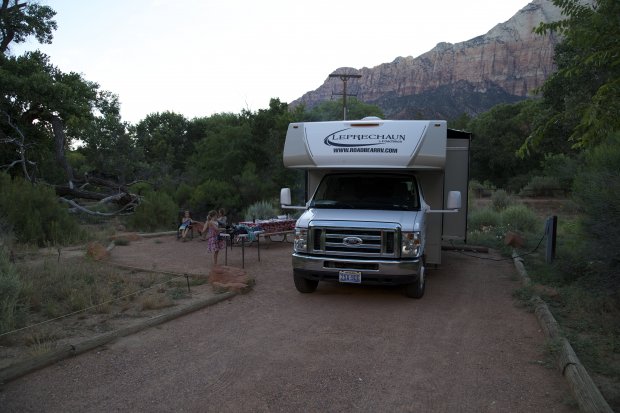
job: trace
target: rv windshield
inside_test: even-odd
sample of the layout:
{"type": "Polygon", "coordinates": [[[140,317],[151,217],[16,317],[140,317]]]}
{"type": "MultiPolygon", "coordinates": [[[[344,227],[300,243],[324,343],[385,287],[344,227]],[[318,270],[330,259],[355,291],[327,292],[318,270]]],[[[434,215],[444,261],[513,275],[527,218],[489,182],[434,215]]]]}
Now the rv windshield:
{"type": "Polygon", "coordinates": [[[321,182],[310,204],[313,208],[398,210],[419,210],[420,206],[419,197],[415,177],[404,174],[382,174],[348,173],[346,174],[334,174],[325,176],[321,182]]]}

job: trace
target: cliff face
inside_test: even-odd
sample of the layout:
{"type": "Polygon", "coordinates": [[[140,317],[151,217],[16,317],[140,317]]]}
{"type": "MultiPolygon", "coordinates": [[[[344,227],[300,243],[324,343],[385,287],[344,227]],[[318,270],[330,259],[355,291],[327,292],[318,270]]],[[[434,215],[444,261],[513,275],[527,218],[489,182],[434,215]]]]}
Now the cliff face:
{"type": "MultiPolygon", "coordinates": [[[[485,34],[461,43],[440,43],[433,49],[417,57],[398,57],[393,62],[362,69],[343,68],[335,69],[336,73],[355,73],[363,76],[359,79],[349,79],[348,84],[349,90],[357,92],[357,98],[367,103],[374,103],[381,107],[389,118],[409,117],[413,115],[451,118],[463,113],[474,115],[488,109],[497,103],[517,101],[530,95],[554,70],[553,55],[557,39],[553,35],[539,36],[532,31],[541,22],[555,21],[562,18],[560,11],[547,0],[534,0],[507,21],[496,26],[485,34]]],[[[335,78],[329,78],[317,90],[307,93],[291,104],[305,103],[309,108],[332,97],[333,92],[342,90],[342,82],[335,78]]]]}

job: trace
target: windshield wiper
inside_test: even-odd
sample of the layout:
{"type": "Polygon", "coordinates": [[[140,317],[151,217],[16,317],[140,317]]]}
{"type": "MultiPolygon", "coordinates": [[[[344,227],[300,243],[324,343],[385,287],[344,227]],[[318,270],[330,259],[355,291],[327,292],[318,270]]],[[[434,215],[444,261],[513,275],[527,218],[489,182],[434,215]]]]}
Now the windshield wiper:
{"type": "Polygon", "coordinates": [[[316,208],[324,208],[345,209],[353,209],[356,207],[352,204],[333,200],[318,200],[320,201],[315,201],[309,206],[316,208]]]}

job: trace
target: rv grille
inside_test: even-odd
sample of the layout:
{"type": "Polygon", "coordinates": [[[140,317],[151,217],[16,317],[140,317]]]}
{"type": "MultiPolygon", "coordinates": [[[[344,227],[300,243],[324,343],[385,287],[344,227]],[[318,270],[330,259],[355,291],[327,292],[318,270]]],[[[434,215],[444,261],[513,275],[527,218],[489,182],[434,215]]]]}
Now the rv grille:
{"type": "Polygon", "coordinates": [[[334,256],[350,256],[374,258],[396,258],[398,252],[396,248],[399,231],[397,228],[369,228],[371,229],[316,226],[310,232],[310,237],[309,244],[314,254],[322,254],[334,256]]]}

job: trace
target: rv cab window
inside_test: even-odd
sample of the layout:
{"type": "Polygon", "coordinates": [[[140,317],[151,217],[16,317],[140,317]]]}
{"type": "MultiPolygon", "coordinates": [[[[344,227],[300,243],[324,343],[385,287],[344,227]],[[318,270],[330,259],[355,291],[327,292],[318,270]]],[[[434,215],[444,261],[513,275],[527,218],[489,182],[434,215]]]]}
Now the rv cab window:
{"type": "Polygon", "coordinates": [[[405,174],[373,173],[345,173],[326,175],[320,183],[310,204],[314,208],[355,209],[402,210],[419,210],[420,206],[417,183],[414,176],[405,174]]]}

